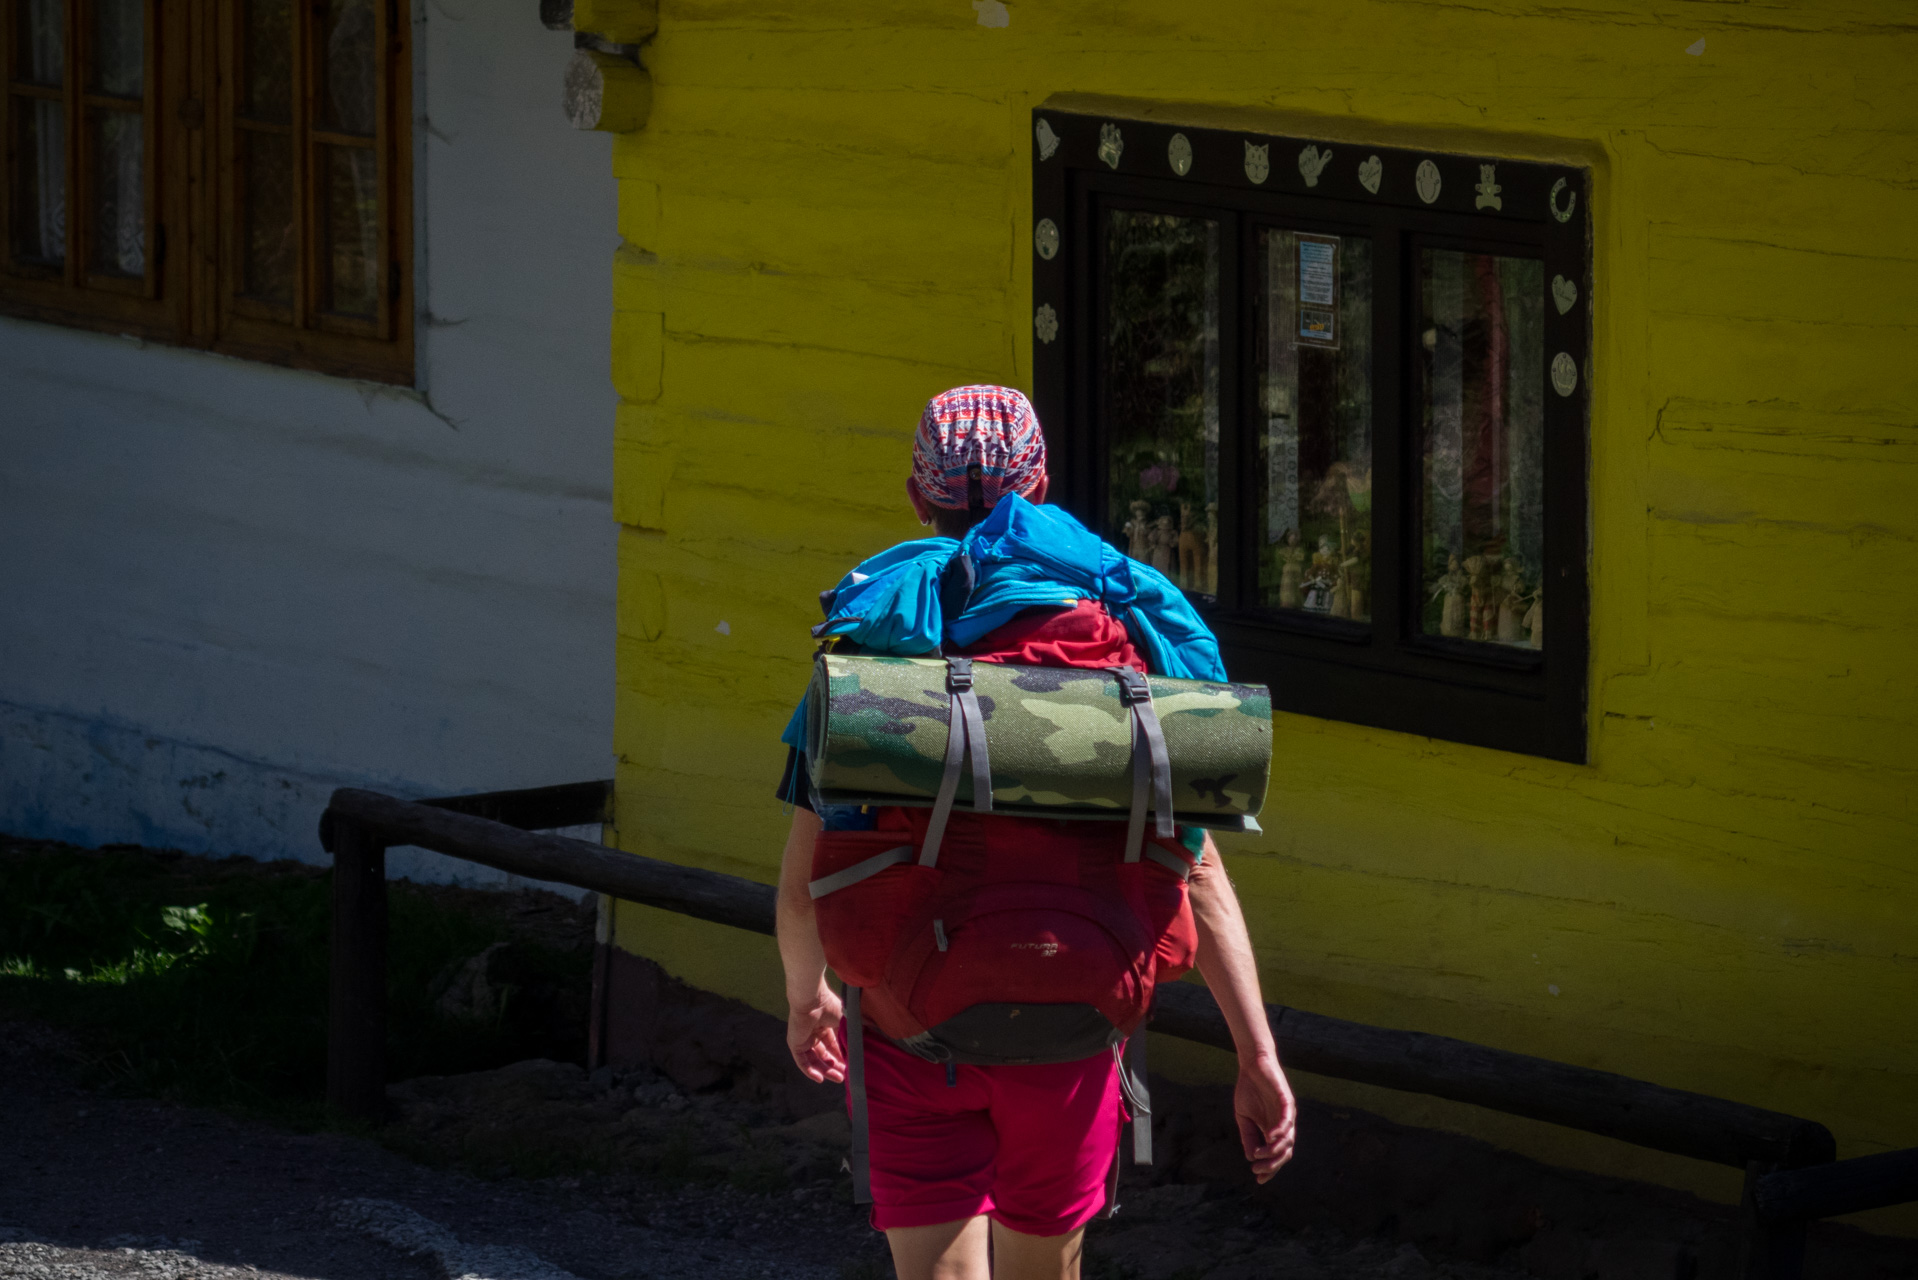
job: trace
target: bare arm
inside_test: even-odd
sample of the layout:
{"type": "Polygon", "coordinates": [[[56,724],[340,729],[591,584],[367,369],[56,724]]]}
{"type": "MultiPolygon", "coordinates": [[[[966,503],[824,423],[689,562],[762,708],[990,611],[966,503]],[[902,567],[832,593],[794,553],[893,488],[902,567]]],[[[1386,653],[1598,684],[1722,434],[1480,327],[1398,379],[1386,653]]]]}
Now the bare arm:
{"type": "Polygon", "coordinates": [[[782,857],[777,903],[777,937],[784,971],[788,1005],[788,1044],[798,1068],[812,1080],[842,1082],[846,1067],[832,1032],[843,1016],[840,999],[827,983],[825,954],[818,933],[812,899],[808,891],[815,838],[821,829],[821,820],[810,810],[796,807],[782,857]]]}
{"type": "Polygon", "coordinates": [[[1266,1182],[1293,1155],[1297,1106],[1281,1067],[1265,1012],[1254,955],[1241,908],[1214,842],[1207,835],[1203,859],[1188,883],[1198,938],[1197,966],[1225,1017],[1238,1052],[1239,1070],[1234,1100],[1244,1151],[1259,1182],[1266,1182]]]}

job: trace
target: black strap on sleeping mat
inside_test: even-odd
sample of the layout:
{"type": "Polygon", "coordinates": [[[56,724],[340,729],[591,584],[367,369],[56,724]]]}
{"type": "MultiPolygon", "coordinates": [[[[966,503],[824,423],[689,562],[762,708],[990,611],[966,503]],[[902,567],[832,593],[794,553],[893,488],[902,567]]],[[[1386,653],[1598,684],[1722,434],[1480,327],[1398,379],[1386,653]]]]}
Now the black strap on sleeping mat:
{"type": "Polygon", "coordinates": [[[848,1082],[852,1136],[850,1163],[855,1204],[872,1204],[870,1176],[869,1139],[870,1133],[863,1047],[863,1024],[861,1012],[861,988],[847,983],[844,989],[844,1015],[846,1020],[848,1041],[848,1082]]]}
{"type": "Polygon", "coordinates": [[[1129,710],[1132,724],[1133,780],[1132,801],[1128,823],[1125,862],[1138,862],[1142,854],[1148,797],[1156,813],[1155,836],[1170,839],[1177,833],[1173,821],[1169,755],[1147,678],[1128,665],[1110,668],[1119,682],[1121,701],[1129,710]]]}
{"type": "Polygon", "coordinates": [[[990,761],[982,714],[973,685],[973,662],[967,657],[947,657],[947,691],[949,696],[947,745],[942,778],[919,858],[919,866],[934,867],[956,795],[966,758],[970,754],[973,785],[973,809],[988,814],[992,808],[990,761]]]}

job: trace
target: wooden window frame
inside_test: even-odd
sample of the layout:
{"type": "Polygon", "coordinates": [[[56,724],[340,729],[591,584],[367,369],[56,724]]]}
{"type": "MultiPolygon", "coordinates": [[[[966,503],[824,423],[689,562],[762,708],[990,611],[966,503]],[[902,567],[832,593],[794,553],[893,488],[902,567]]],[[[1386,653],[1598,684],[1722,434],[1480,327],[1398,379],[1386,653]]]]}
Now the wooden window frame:
{"type": "Polygon", "coordinates": [[[318,303],[326,268],[315,169],[323,146],[363,144],[312,127],[320,73],[313,34],[322,20],[313,3],[292,0],[294,122],[288,129],[298,148],[295,203],[297,257],[294,306],[280,309],[240,296],[241,220],[237,145],[243,0],[145,0],[146,276],[136,281],[87,272],[91,179],[87,119],[93,0],[64,0],[66,73],[56,92],[20,81],[19,12],[26,0],[0,1],[0,314],[133,336],[331,374],[406,385],[414,381],[413,141],[410,11],[395,0],[373,0],[379,68],[373,150],[379,191],[381,274],[376,316],[366,319],[327,313],[318,303]],[[12,177],[17,170],[18,102],[54,96],[67,105],[67,254],[59,270],[14,258],[12,177]]]}
{"type": "Polygon", "coordinates": [[[1042,110],[1033,112],[1033,226],[1049,219],[1059,235],[1033,247],[1034,397],[1053,454],[1054,498],[1103,531],[1108,477],[1102,370],[1106,343],[1102,219],[1106,209],[1125,208],[1215,219],[1219,224],[1219,594],[1193,598],[1217,634],[1233,677],[1268,683],[1279,709],[1572,762],[1585,761],[1589,619],[1587,562],[1591,272],[1589,172],[1573,166],[1333,142],[1335,160],[1308,184],[1295,158],[1321,141],[1042,110]],[[1421,634],[1419,415],[1416,254],[1424,247],[1541,258],[1546,281],[1559,274],[1578,284],[1577,302],[1565,311],[1544,305],[1543,555],[1545,646],[1536,652],[1421,634]],[[1256,565],[1242,550],[1255,544],[1257,432],[1244,408],[1258,401],[1249,269],[1261,225],[1371,238],[1373,295],[1372,618],[1357,622],[1258,607],[1256,565]],[[1579,377],[1571,395],[1553,391],[1549,366],[1558,352],[1570,353],[1579,377]],[[1440,170],[1441,189],[1430,203],[1418,195],[1412,175],[1428,160],[1440,170]],[[1501,208],[1477,207],[1481,165],[1494,165],[1501,208]],[[1361,185],[1357,162],[1376,155],[1385,174],[1376,193],[1361,185]],[[1247,173],[1247,148],[1263,146],[1270,168],[1259,183],[1247,173]],[[1116,165],[1099,153],[1105,128],[1120,131],[1116,165]]]}

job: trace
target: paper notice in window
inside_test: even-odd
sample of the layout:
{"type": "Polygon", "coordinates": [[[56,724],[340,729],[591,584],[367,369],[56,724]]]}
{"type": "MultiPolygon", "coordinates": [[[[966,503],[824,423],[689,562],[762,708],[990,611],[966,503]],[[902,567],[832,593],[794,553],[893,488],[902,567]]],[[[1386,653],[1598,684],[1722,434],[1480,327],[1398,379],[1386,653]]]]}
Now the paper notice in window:
{"type": "Polygon", "coordinates": [[[1299,299],[1298,342],[1305,344],[1335,347],[1338,343],[1336,320],[1338,305],[1338,253],[1340,241],[1338,237],[1299,234],[1297,238],[1299,299]]]}

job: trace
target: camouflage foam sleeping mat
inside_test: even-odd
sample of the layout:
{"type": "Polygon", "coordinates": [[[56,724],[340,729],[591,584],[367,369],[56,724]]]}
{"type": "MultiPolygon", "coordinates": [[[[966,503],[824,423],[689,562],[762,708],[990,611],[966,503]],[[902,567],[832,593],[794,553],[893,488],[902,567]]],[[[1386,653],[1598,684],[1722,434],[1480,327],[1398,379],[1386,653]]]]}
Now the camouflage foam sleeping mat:
{"type": "MultiPolygon", "coordinates": [[[[979,662],[972,666],[974,686],[986,733],[994,811],[1052,817],[1127,818],[1133,795],[1132,720],[1115,677],[1106,671],[979,662]]],[[[823,654],[817,659],[809,699],[807,751],[813,784],[824,802],[840,804],[930,805],[939,791],[948,744],[947,667],[944,660],[823,654]]],[[[1152,699],[1170,759],[1173,806],[1178,822],[1233,830],[1255,830],[1270,776],[1271,701],[1266,686],[1151,676],[1152,699]]],[[[960,781],[959,807],[972,806],[970,770],[960,781]]]]}

